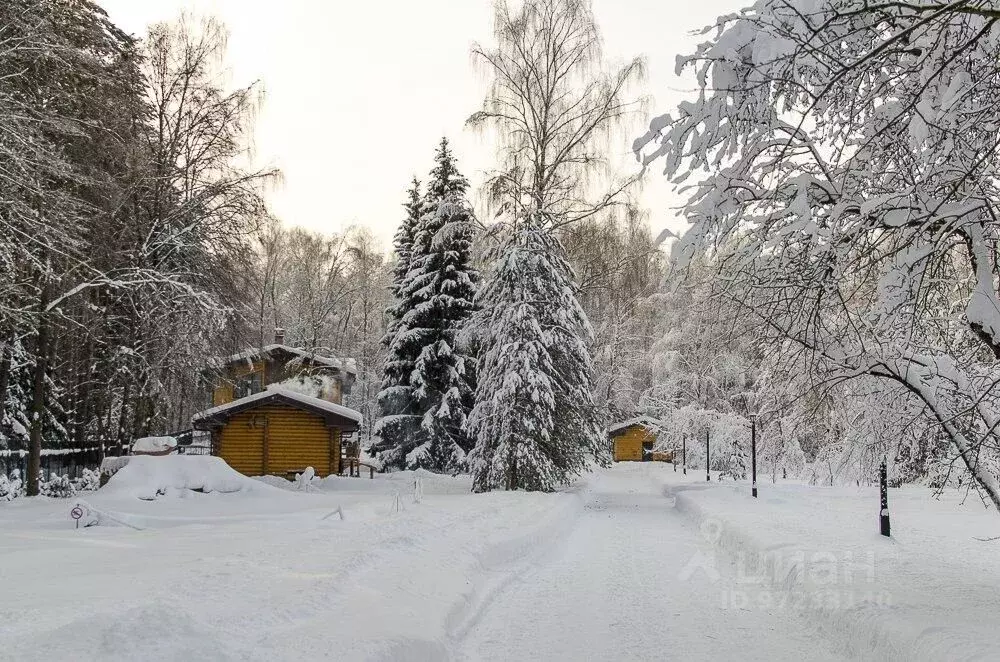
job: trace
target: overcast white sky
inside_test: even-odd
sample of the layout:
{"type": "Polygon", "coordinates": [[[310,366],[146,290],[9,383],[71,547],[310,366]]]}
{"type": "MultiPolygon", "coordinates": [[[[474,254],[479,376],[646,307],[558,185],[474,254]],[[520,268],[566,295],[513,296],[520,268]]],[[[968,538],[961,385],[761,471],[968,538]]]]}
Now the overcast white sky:
{"type": "MultiPolygon", "coordinates": [[[[475,185],[492,163],[493,148],[485,139],[464,128],[465,118],[480,107],[486,85],[471,63],[469,53],[472,42],[490,43],[492,0],[97,0],[120,27],[141,37],[148,23],[175,18],[182,10],[219,16],[230,28],[229,59],[237,85],[260,79],[266,88],[266,100],[257,124],[257,161],[280,167],[286,176],[283,186],[269,195],[273,210],[287,223],[335,233],[357,222],[373,227],[387,248],[401,215],[400,204],[412,173],[423,179],[430,167],[434,148],[442,135],[450,137],[465,173],[475,185]]],[[[594,0],[595,12],[605,37],[607,56],[620,60],[645,54],[649,66],[648,91],[654,98],[652,113],[669,112],[690,84],[673,76],[676,54],[689,51],[698,40],[688,33],[750,2],[746,0],[594,0]]],[[[678,228],[673,198],[657,171],[643,189],[642,203],[649,208],[654,234],[665,227],[678,228]]],[[[623,163],[630,145],[621,144],[623,163]]]]}

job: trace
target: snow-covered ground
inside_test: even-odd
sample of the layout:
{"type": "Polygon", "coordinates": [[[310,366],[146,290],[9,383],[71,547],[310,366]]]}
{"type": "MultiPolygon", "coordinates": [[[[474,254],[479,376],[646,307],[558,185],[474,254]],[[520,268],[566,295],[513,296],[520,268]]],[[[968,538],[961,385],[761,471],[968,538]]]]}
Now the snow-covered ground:
{"type": "Polygon", "coordinates": [[[69,500],[19,499],[0,508],[0,660],[161,660],[440,659],[447,654],[448,631],[476,606],[478,581],[489,571],[520,557],[557,533],[563,521],[572,522],[580,500],[573,494],[469,494],[468,480],[423,476],[421,503],[414,503],[413,472],[387,477],[326,479],[315,494],[259,485],[260,489],[230,493],[173,492],[151,501],[140,500],[112,484],[86,499],[90,506],[136,527],[100,526],[74,530],[69,500]],[[344,514],[322,519],[340,507],[344,514]]]}
{"type": "Polygon", "coordinates": [[[867,659],[920,660],[1000,660],[1000,638],[996,637],[1000,611],[1000,540],[986,541],[1000,535],[1000,517],[973,494],[948,492],[935,499],[927,488],[912,486],[889,490],[892,538],[879,535],[879,498],[877,487],[820,487],[760,482],[759,500],[749,498],[749,484],[729,481],[706,483],[702,472],[684,475],[655,468],[667,494],[675,497],[677,510],[701,526],[706,551],[739,568],[738,586],[723,598],[748,610],[777,606],[785,613],[822,625],[827,636],[850,655],[867,659]]]}
{"type": "Polygon", "coordinates": [[[586,507],[571,531],[551,552],[528,567],[485,611],[464,639],[461,659],[498,661],[509,660],[827,660],[844,660],[829,649],[808,622],[770,609],[734,609],[722,598],[726,591],[737,588],[735,571],[718,563],[719,577],[692,571],[701,553],[699,528],[675,512],[656,478],[661,465],[622,465],[609,472],[593,475],[583,492],[586,507]]]}
{"type": "MultiPolygon", "coordinates": [[[[228,481],[225,474],[184,471],[184,479],[236,491],[195,492],[178,487],[135,492],[140,466],[86,500],[91,508],[127,525],[73,529],[69,500],[21,499],[0,506],[0,660],[150,660],[406,660],[919,659],[1000,659],[990,626],[996,616],[1000,583],[997,544],[972,540],[999,533],[996,515],[951,499],[935,502],[924,489],[892,490],[893,540],[878,537],[872,491],[761,485],[761,500],[750,500],[746,486],[714,482],[706,488],[703,475],[674,473],[668,465],[618,465],[558,494],[469,494],[468,480],[402,473],[368,479],[331,478],[313,482],[307,492],[276,481],[228,481]],[[771,559],[768,573],[756,572],[760,558],[771,559]],[[414,484],[419,477],[423,495],[416,504],[414,484]]],[[[163,483],[164,476],[145,468],[146,483],[163,483]]]]}

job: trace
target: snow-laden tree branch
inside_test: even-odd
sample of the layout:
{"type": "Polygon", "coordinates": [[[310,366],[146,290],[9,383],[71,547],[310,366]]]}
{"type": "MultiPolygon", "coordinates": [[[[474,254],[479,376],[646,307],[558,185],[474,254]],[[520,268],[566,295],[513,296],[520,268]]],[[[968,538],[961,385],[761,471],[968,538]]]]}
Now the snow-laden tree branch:
{"type": "Polygon", "coordinates": [[[1000,16],[988,2],[880,2],[765,0],[740,13],[720,18],[710,39],[677,66],[694,70],[701,88],[697,98],[680,104],[676,114],[656,118],[634,147],[644,165],[662,162],[666,174],[687,192],[686,215],[693,225],[675,247],[679,260],[710,254],[719,268],[720,281],[772,337],[792,339],[813,355],[815,373],[829,379],[872,375],[898,381],[932,411],[978,485],[1000,509],[996,419],[1000,401],[994,391],[1000,322],[997,250],[1000,226],[994,214],[998,191],[1000,107],[1000,16]]]}

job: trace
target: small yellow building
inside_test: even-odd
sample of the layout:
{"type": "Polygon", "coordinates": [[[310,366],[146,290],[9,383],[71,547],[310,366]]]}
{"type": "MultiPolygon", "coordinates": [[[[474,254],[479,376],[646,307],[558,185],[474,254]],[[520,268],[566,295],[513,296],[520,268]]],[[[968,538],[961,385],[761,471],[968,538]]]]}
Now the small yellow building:
{"type": "Polygon", "coordinates": [[[219,361],[206,373],[211,382],[211,408],[193,415],[192,428],[211,432],[211,452],[245,475],[275,475],[289,478],[311,466],[319,477],[341,473],[342,446],[361,426],[362,414],[343,405],[343,396],[349,393],[355,378],[353,361],[323,356],[284,344],[284,331],[276,328],[274,344],[257,349],[251,349],[219,361]]]}
{"type": "Polygon", "coordinates": [[[648,461],[652,460],[671,461],[663,458],[663,454],[654,453],[654,449],[657,433],[661,425],[660,421],[646,416],[642,416],[610,426],[607,431],[612,445],[612,454],[615,462],[628,461],[648,461]]]}
{"type": "Polygon", "coordinates": [[[357,431],[361,423],[361,414],[341,405],[280,388],[270,389],[226,403],[195,415],[193,422],[194,429],[211,431],[212,455],[220,457],[234,469],[248,476],[273,475],[289,478],[312,466],[318,477],[340,474],[343,438],[357,431]]]}

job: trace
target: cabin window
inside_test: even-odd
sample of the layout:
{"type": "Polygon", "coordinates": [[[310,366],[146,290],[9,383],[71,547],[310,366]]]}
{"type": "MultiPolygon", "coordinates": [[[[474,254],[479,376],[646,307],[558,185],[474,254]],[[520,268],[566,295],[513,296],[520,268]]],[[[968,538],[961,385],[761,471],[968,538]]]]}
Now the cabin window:
{"type": "Polygon", "coordinates": [[[261,392],[263,390],[262,375],[260,372],[253,372],[237,380],[234,386],[234,393],[236,399],[241,398],[261,392]]]}

